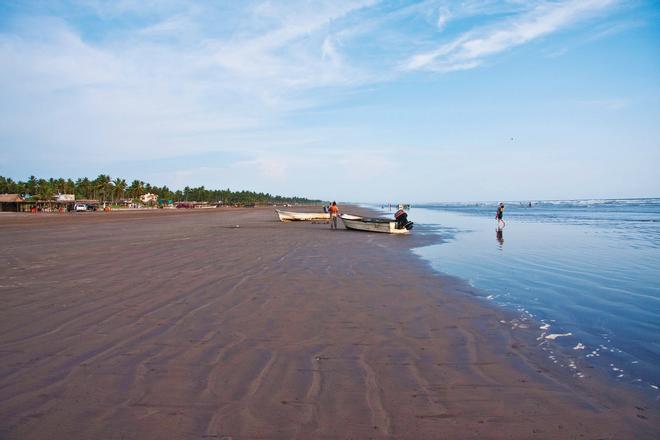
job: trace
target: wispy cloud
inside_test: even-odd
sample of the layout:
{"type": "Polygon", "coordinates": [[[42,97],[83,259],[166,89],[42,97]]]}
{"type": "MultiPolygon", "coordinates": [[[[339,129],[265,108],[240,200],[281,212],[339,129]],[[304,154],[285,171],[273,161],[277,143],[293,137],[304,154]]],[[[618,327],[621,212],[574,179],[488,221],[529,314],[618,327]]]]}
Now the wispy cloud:
{"type": "Polygon", "coordinates": [[[575,0],[559,3],[543,3],[535,7],[530,11],[488,26],[471,30],[436,48],[413,55],[401,66],[401,70],[427,70],[443,72],[469,69],[479,66],[489,57],[561,30],[579,21],[590,17],[615,4],[616,0],[575,0]]]}
{"type": "MultiPolygon", "coordinates": [[[[552,34],[611,8],[616,0],[553,1],[427,0],[412,2],[389,2],[376,0],[258,1],[208,3],[173,0],[146,1],[54,0],[50,2],[26,2],[32,6],[4,19],[0,25],[0,157],[20,157],[26,150],[33,157],[66,164],[73,156],[82,163],[107,164],[119,158],[142,161],[217,156],[219,162],[187,172],[192,165],[181,165],[180,181],[197,178],[200,185],[219,174],[237,183],[249,176],[264,185],[292,180],[292,174],[313,180],[330,169],[346,180],[379,179],[396,171],[401,155],[383,152],[378,121],[365,119],[353,127],[351,118],[364,103],[354,98],[393,85],[417,69],[441,72],[472,69],[508,50],[552,34]],[[336,102],[347,103],[337,110],[336,102]]],[[[601,103],[615,109],[618,103],[601,103]]]]}
{"type": "Polygon", "coordinates": [[[644,27],[648,25],[648,20],[653,20],[651,17],[643,19],[623,20],[617,20],[613,22],[607,22],[596,26],[587,34],[581,38],[554,49],[548,50],[546,57],[553,58],[559,57],[570,51],[574,50],[578,48],[606,38],[611,38],[616,35],[635,29],[644,27]]]}
{"type": "MultiPolygon", "coordinates": [[[[235,137],[236,131],[267,128],[288,111],[314,105],[315,101],[302,94],[307,89],[355,83],[365,76],[350,66],[342,56],[330,28],[337,21],[356,11],[374,4],[373,0],[357,2],[330,1],[313,5],[301,1],[298,8],[265,2],[247,10],[221,12],[234,14],[235,29],[219,32],[207,16],[218,15],[218,10],[187,6],[187,2],[166,2],[157,15],[128,1],[112,5],[96,2],[82,2],[102,19],[114,20],[123,14],[150,15],[148,19],[135,20],[142,26],[114,27],[99,38],[90,38],[68,18],[48,17],[41,13],[16,18],[9,29],[0,30],[0,58],[5,68],[0,70],[0,90],[4,98],[0,108],[4,122],[0,125],[4,144],[9,139],[20,139],[39,149],[42,157],[67,153],[97,161],[130,155],[139,158],[241,148],[235,137]]],[[[21,146],[3,145],[8,150],[20,151],[21,146]]]]}
{"type": "Polygon", "coordinates": [[[438,13],[437,21],[436,24],[439,31],[442,31],[450,20],[452,16],[450,11],[449,10],[445,8],[446,9],[441,9],[438,13]]]}

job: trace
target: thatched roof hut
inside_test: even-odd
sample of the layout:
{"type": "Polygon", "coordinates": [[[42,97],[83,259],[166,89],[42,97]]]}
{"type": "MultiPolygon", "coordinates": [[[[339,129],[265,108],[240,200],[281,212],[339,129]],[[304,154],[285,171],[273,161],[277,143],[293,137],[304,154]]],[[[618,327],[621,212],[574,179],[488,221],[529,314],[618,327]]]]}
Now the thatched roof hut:
{"type": "Polygon", "coordinates": [[[24,201],[23,197],[18,194],[0,194],[0,211],[4,211],[19,212],[19,204],[24,201]]]}

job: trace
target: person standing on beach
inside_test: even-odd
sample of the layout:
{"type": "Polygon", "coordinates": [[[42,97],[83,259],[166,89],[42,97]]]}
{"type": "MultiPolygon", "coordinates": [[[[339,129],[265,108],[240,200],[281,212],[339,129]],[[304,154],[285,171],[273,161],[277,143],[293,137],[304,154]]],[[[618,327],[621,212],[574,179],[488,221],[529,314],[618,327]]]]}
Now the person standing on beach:
{"type": "Polygon", "coordinates": [[[503,214],[505,207],[504,208],[504,203],[500,202],[498,207],[497,210],[495,218],[497,219],[498,224],[497,229],[500,230],[504,228],[506,224],[505,223],[503,219],[503,214]]]}
{"type": "Polygon", "coordinates": [[[333,201],[331,206],[329,207],[330,217],[330,223],[331,229],[337,229],[337,218],[339,213],[339,209],[335,201],[333,201]]]}

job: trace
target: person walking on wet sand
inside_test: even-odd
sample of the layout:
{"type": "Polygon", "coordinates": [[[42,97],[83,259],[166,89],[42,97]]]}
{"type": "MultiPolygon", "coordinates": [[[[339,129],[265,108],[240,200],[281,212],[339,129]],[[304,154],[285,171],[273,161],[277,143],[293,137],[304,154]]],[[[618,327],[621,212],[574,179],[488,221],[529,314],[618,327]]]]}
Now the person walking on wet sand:
{"type": "Polygon", "coordinates": [[[503,229],[506,225],[503,219],[503,214],[505,207],[504,208],[504,203],[500,202],[498,207],[497,210],[495,218],[497,219],[497,229],[499,230],[503,229]]]}
{"type": "Polygon", "coordinates": [[[339,209],[335,201],[333,201],[331,206],[330,206],[328,210],[330,214],[330,223],[331,229],[337,229],[337,218],[339,213],[339,209]]]}

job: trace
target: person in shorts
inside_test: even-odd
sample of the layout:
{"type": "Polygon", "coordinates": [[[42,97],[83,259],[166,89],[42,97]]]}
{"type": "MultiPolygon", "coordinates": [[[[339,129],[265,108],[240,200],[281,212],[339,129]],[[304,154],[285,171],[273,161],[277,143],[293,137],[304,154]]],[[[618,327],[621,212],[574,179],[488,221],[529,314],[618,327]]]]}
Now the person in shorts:
{"type": "Polygon", "coordinates": [[[330,214],[330,223],[331,229],[337,229],[337,218],[339,214],[339,209],[335,201],[334,200],[328,210],[330,214]]]}
{"type": "Polygon", "coordinates": [[[503,214],[505,207],[504,208],[504,203],[500,202],[495,217],[497,221],[497,229],[500,230],[504,228],[506,224],[505,223],[503,219],[503,214]]]}

